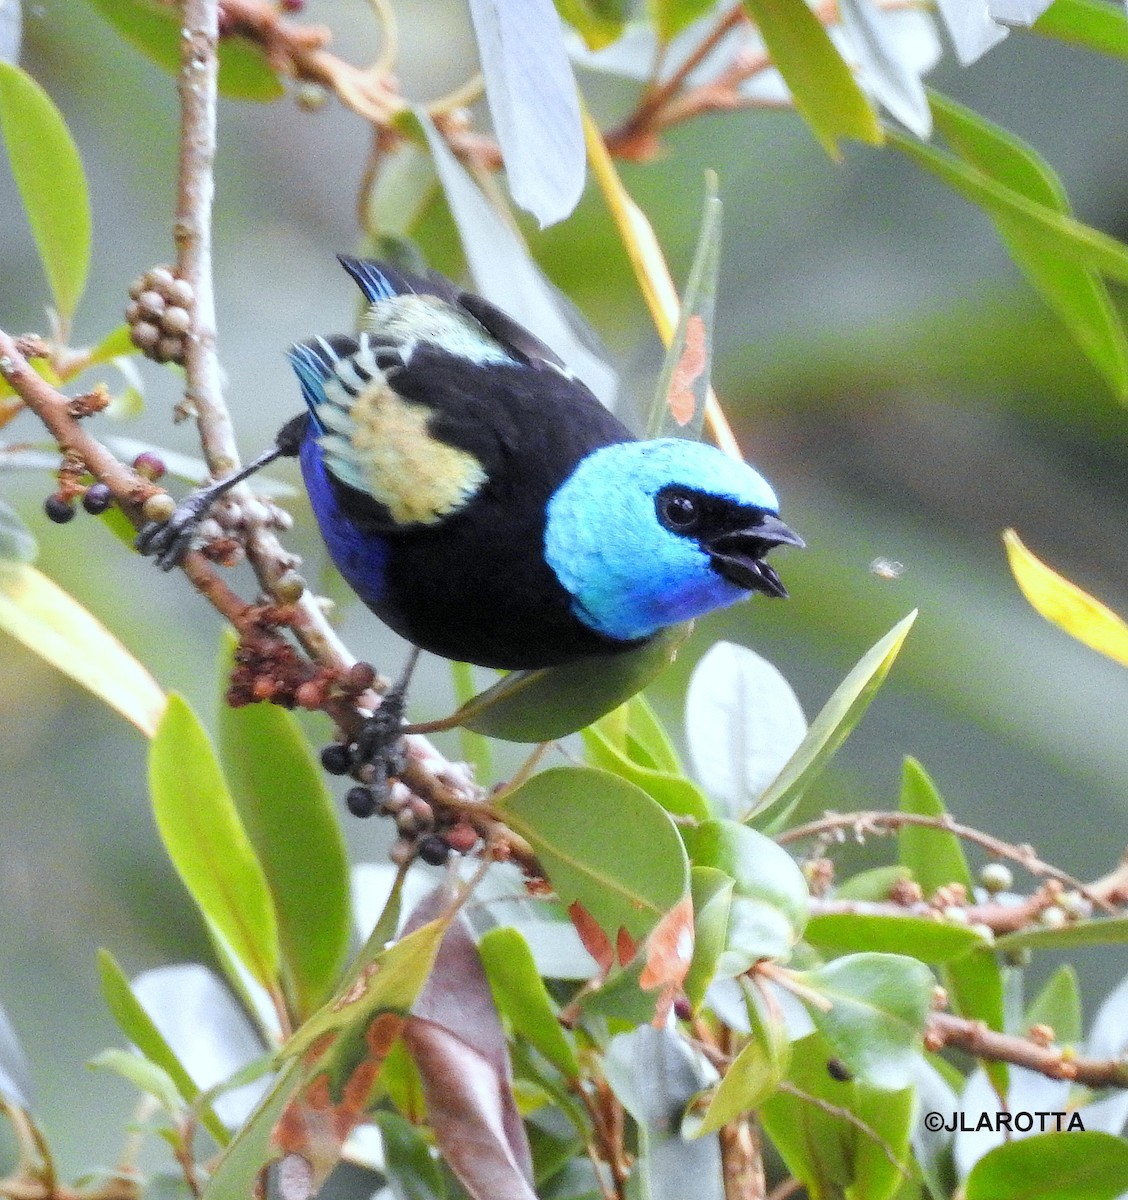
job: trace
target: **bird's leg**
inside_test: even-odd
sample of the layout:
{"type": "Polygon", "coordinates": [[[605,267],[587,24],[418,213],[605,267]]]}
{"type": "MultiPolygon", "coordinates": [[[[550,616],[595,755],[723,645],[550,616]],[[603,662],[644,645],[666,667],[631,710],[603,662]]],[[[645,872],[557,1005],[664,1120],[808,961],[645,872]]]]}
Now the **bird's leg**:
{"type": "Polygon", "coordinates": [[[134,544],[141,554],[156,557],[157,565],[164,571],[170,570],[181,562],[188,550],[199,525],[214,502],[232,488],[278,458],[297,456],[310,418],[304,413],[290,420],[278,433],[274,445],[233,474],[191,493],[180,503],[167,521],[147,523],[139,533],[134,544]]]}
{"type": "Polygon", "coordinates": [[[390,792],[390,781],[400,776],[406,768],[406,755],[402,732],[407,690],[420,653],[418,647],[412,647],[406,664],[399,678],[383,697],[377,711],[364,722],[353,745],[349,748],[350,772],[362,785],[352,789],[345,800],[350,810],[356,816],[368,817],[377,811],[390,792]]]}

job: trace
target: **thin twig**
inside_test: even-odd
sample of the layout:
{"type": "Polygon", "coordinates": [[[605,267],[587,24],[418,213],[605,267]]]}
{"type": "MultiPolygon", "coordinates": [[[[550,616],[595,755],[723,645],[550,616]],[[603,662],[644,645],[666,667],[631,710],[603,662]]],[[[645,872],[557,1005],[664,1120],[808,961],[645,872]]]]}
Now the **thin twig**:
{"type": "Polygon", "coordinates": [[[888,811],[865,811],[853,813],[827,813],[822,818],[790,829],[776,836],[777,843],[786,844],[852,830],[856,839],[860,841],[870,834],[883,836],[906,826],[918,826],[947,832],[980,846],[995,856],[1016,862],[1032,875],[1056,880],[1079,891],[1107,912],[1115,911],[1115,907],[1101,896],[1091,894],[1083,882],[1039,858],[1031,845],[1016,845],[954,820],[946,814],[938,816],[888,811]]]}
{"type": "Polygon", "coordinates": [[[961,1049],[979,1059],[1004,1062],[1030,1069],[1050,1078],[1073,1081],[1094,1089],[1113,1087],[1128,1088],[1128,1059],[1097,1060],[1073,1054],[1069,1049],[991,1030],[986,1024],[945,1013],[934,1013],[929,1019],[925,1040],[926,1049],[936,1051],[946,1046],[961,1049]]]}

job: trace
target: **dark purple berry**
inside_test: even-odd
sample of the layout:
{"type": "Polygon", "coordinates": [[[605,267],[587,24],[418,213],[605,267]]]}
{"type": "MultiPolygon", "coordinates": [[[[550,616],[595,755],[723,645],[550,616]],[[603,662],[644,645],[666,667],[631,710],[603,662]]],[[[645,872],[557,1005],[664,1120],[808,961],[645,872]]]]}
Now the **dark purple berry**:
{"type": "Polygon", "coordinates": [[[680,995],[675,998],[673,1005],[673,1010],[677,1019],[687,1021],[691,1019],[693,1015],[693,1010],[692,1005],[688,998],[684,995],[680,995]]]}
{"type": "Polygon", "coordinates": [[[350,789],[346,795],[346,806],[352,815],[359,818],[369,818],[375,813],[378,805],[378,800],[371,788],[363,786],[357,786],[350,789]]]}
{"type": "Polygon", "coordinates": [[[439,866],[446,862],[451,852],[450,847],[440,835],[432,834],[424,837],[419,841],[417,851],[419,858],[429,865],[439,866]]]}
{"type": "Polygon", "coordinates": [[[321,762],[324,769],[330,774],[339,776],[347,774],[351,766],[351,757],[347,745],[335,743],[327,746],[321,751],[321,762]]]}
{"type": "Polygon", "coordinates": [[[44,502],[44,511],[49,520],[55,523],[63,524],[71,520],[75,514],[75,509],[73,503],[66,501],[58,495],[52,495],[44,502]]]}
{"type": "Polygon", "coordinates": [[[838,1058],[830,1058],[827,1062],[827,1070],[829,1075],[835,1080],[841,1082],[849,1082],[854,1078],[853,1074],[843,1061],[838,1058]]]}
{"type": "Polygon", "coordinates": [[[82,500],[84,510],[93,515],[97,515],[104,512],[111,504],[113,498],[110,488],[104,483],[98,482],[89,486],[82,500]]]}

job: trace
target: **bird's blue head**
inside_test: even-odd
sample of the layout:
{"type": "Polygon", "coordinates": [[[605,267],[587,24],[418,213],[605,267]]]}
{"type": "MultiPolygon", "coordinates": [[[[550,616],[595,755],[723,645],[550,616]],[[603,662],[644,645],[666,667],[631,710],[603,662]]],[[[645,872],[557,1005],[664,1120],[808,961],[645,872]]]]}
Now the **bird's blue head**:
{"type": "Polygon", "coordinates": [[[752,468],[705,444],[680,438],[610,444],[587,455],[551,497],[546,514],[545,557],[562,585],[573,596],[573,613],[587,625],[616,640],[634,640],[734,602],[755,591],[782,598],[787,592],[775,571],[763,559],[776,544],[804,545],[778,517],[778,500],[768,483],[752,468]]]}

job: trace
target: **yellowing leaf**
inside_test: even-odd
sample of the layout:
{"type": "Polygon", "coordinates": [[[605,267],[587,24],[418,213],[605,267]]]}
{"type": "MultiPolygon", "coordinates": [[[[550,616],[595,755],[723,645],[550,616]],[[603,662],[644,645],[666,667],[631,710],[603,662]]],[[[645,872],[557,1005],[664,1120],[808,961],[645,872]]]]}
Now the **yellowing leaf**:
{"type": "Polygon", "coordinates": [[[115,709],[151,738],[154,734],[167,703],[164,693],[144,667],[95,616],[36,568],[26,564],[0,563],[0,627],[115,709]]]}
{"type": "Polygon", "coordinates": [[[1037,612],[1084,644],[1128,667],[1128,623],[1102,603],[1057,573],[1028,550],[1013,529],[1004,531],[1004,540],[1011,569],[1024,596],[1037,612]]]}

